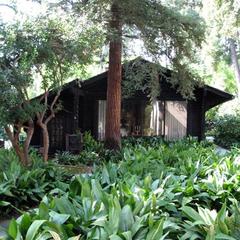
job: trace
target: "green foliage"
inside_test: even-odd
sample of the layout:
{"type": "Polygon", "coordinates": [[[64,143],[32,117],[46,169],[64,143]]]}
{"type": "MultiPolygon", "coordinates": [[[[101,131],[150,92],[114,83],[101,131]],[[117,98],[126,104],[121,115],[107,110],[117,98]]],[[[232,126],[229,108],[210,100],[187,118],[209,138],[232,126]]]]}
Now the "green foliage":
{"type": "Polygon", "coordinates": [[[226,62],[218,62],[216,71],[217,71],[220,78],[222,78],[225,84],[225,91],[235,94],[239,93],[238,92],[238,89],[237,89],[235,77],[233,69],[228,66],[226,62]]]}
{"type": "Polygon", "coordinates": [[[125,148],[123,148],[123,159],[117,163],[109,162],[97,167],[91,175],[77,175],[66,188],[59,187],[44,197],[38,209],[25,213],[17,221],[13,220],[8,229],[8,239],[15,239],[17,235],[23,238],[46,238],[67,239],[74,237],[78,239],[153,239],[229,239],[234,240],[239,238],[239,198],[239,175],[240,171],[239,158],[239,149],[234,149],[228,154],[221,157],[215,153],[214,147],[204,142],[200,144],[189,140],[157,144],[159,140],[137,139],[136,145],[132,139],[125,141],[125,148]]]}
{"type": "MultiPolygon", "coordinates": [[[[101,39],[96,33],[96,28],[79,27],[77,30],[75,27],[76,22],[71,19],[48,14],[32,20],[28,20],[11,24],[0,25],[0,37],[1,41],[0,52],[0,127],[8,128],[8,137],[13,142],[13,146],[17,146],[18,134],[24,130],[29,129],[27,132],[29,139],[32,136],[31,129],[26,127],[33,125],[33,119],[37,119],[40,125],[47,124],[55,115],[57,111],[61,110],[61,105],[58,100],[64,83],[69,77],[73,75],[73,70],[76,66],[80,70],[84,71],[86,65],[92,62],[95,53],[101,39]],[[30,100],[31,97],[29,93],[35,78],[38,78],[41,83],[41,89],[44,93],[43,96],[30,100]]],[[[26,153],[29,149],[26,149],[22,152],[26,153]]],[[[23,148],[29,148],[25,144],[23,148]]]]}
{"type": "Polygon", "coordinates": [[[205,16],[205,20],[207,25],[207,32],[206,43],[202,51],[202,57],[203,67],[205,67],[205,75],[210,76],[211,80],[211,84],[216,85],[223,85],[224,83],[225,90],[230,91],[229,92],[238,94],[239,90],[239,82],[237,70],[234,65],[234,61],[238,62],[239,56],[239,39],[238,35],[239,29],[239,5],[236,0],[230,1],[224,1],[216,0],[211,2],[203,1],[203,7],[201,10],[202,15],[205,16]],[[233,53],[233,48],[235,48],[237,56],[235,57],[233,53]]]}
{"type": "Polygon", "coordinates": [[[95,164],[99,164],[100,163],[102,159],[100,155],[96,152],[89,152],[84,150],[77,154],[72,154],[68,152],[57,153],[55,157],[56,157],[56,161],[60,164],[67,165],[87,165],[91,166],[95,164]]]}
{"type": "Polygon", "coordinates": [[[103,151],[103,143],[100,142],[94,139],[90,132],[84,132],[83,137],[83,149],[88,152],[95,152],[99,153],[99,152],[103,151]]]}
{"type": "Polygon", "coordinates": [[[52,163],[47,164],[43,162],[40,157],[35,151],[31,151],[30,157],[32,161],[32,165],[28,167],[23,167],[19,162],[17,157],[15,153],[11,150],[0,149],[0,207],[1,217],[7,216],[13,213],[18,213],[24,209],[28,209],[35,206],[43,197],[47,193],[51,190],[55,188],[59,185],[61,181],[67,180],[67,176],[56,164],[52,163]]]}
{"type": "Polygon", "coordinates": [[[72,73],[71,70],[74,65],[83,70],[85,65],[90,63],[95,50],[99,43],[100,37],[95,37],[93,29],[79,29],[77,30],[73,28],[74,23],[69,19],[62,19],[50,17],[42,17],[35,20],[27,21],[23,23],[17,23],[10,25],[3,25],[0,31],[1,41],[0,53],[1,51],[0,62],[1,72],[0,76],[1,96],[0,101],[1,109],[1,124],[9,124],[16,120],[24,122],[31,117],[35,116],[36,112],[42,112],[46,106],[42,109],[38,100],[28,102],[29,98],[28,92],[33,83],[34,74],[39,74],[42,81],[42,89],[45,91],[55,90],[59,89],[72,73]]]}
{"type": "MultiPolygon", "coordinates": [[[[70,2],[65,0],[61,0],[55,5],[60,6],[65,10],[76,14],[80,17],[79,13],[83,14],[88,18],[88,23],[92,23],[102,29],[102,33],[105,38],[107,43],[113,39],[120,37],[124,43],[126,39],[139,39],[144,43],[144,48],[154,62],[159,63],[160,59],[166,58],[174,72],[169,81],[175,85],[185,98],[193,98],[192,92],[194,88],[199,81],[199,77],[192,67],[195,61],[196,49],[200,47],[204,39],[205,25],[202,19],[193,9],[195,1],[190,2],[184,1],[182,5],[173,1],[156,1],[144,0],[140,1],[136,0],[126,1],[101,0],[85,1],[74,1],[70,2]],[[117,34],[115,30],[110,27],[111,15],[110,9],[113,4],[117,7],[122,28],[122,35],[117,34]]],[[[156,91],[156,73],[155,69],[148,69],[150,82],[146,84],[142,82],[143,76],[139,79],[135,78],[133,81],[137,82],[136,88],[147,90],[155,96],[154,92],[156,91]]],[[[128,50],[125,54],[128,55],[128,50]]],[[[135,85],[129,84],[133,87],[135,85]]]]}
{"type": "Polygon", "coordinates": [[[80,152],[79,154],[75,155],[68,152],[65,152],[56,154],[56,159],[59,164],[70,165],[83,165],[81,164],[87,165],[100,164],[102,160],[103,161],[105,160],[106,152],[107,152],[104,148],[102,143],[98,141],[95,140],[89,132],[85,132],[83,135],[83,148],[80,152]]]}
{"type": "Polygon", "coordinates": [[[236,146],[240,146],[240,114],[238,113],[235,115],[227,115],[221,116],[217,118],[213,125],[214,126],[212,132],[211,130],[211,134],[215,137],[215,142],[220,145],[224,147],[230,148],[235,145],[236,146]]]}

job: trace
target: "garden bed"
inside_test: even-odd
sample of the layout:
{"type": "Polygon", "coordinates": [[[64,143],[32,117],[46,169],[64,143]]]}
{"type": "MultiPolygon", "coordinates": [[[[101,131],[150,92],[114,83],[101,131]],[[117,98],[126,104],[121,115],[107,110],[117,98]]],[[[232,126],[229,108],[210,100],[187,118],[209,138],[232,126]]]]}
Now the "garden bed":
{"type": "MultiPolygon", "coordinates": [[[[240,163],[236,158],[240,152],[236,149],[222,156],[218,155],[214,146],[206,143],[199,143],[187,140],[173,143],[146,142],[146,140],[137,140],[137,144],[131,142],[125,143],[121,152],[111,155],[111,160],[91,169],[91,174],[77,174],[86,170],[85,167],[60,166],[77,173],[70,183],[62,185],[46,196],[36,210],[24,214],[18,224],[13,219],[12,226],[12,233],[24,227],[25,231],[20,231],[23,240],[33,227],[37,226],[33,239],[43,237],[53,237],[61,239],[67,239],[81,235],[81,239],[115,239],[119,240],[134,239],[189,239],[193,237],[197,239],[237,239],[239,226],[235,224],[239,216],[240,209],[238,200],[240,195],[239,188],[240,163]]],[[[14,239],[15,236],[8,233],[10,239],[14,239]]]]}

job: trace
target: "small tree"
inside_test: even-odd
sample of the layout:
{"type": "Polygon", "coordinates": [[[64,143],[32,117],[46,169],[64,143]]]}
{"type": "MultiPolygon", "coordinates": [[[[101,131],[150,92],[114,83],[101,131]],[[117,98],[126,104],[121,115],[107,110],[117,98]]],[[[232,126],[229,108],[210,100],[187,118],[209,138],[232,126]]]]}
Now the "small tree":
{"type": "MultiPolygon", "coordinates": [[[[43,111],[37,112],[37,124],[41,127],[43,135],[43,157],[46,162],[48,158],[49,144],[48,124],[55,116],[56,111],[58,111],[59,107],[58,100],[60,96],[64,82],[72,74],[71,70],[73,65],[77,65],[79,69],[83,70],[83,66],[92,62],[92,58],[99,43],[100,38],[95,34],[97,29],[92,29],[78,30],[70,24],[65,21],[60,23],[58,19],[49,21],[47,20],[38,21],[34,28],[39,37],[36,39],[43,39],[43,41],[38,44],[37,51],[38,55],[35,64],[34,63],[35,71],[42,77],[42,86],[43,94],[40,99],[43,107],[43,111]],[[54,97],[50,99],[49,94],[51,90],[54,95],[54,97]]],[[[68,21],[72,22],[69,18],[68,21]]]]}
{"type": "Polygon", "coordinates": [[[1,114],[0,123],[3,128],[4,128],[7,135],[21,162],[26,166],[29,162],[28,149],[34,130],[33,120],[35,111],[35,102],[31,104],[28,93],[28,89],[31,85],[33,79],[32,78],[31,70],[33,62],[33,59],[29,53],[32,49],[32,46],[25,44],[22,40],[21,35],[22,33],[16,31],[18,25],[4,26],[2,23],[0,31],[1,36],[0,55],[0,70],[1,68],[0,77],[0,116],[1,114]],[[19,136],[23,129],[27,132],[27,136],[22,146],[19,142],[19,136]]]}
{"type": "Polygon", "coordinates": [[[2,117],[0,121],[20,159],[23,164],[29,164],[28,150],[34,130],[34,118],[43,131],[43,157],[46,162],[48,158],[49,139],[47,126],[59,108],[58,100],[61,93],[63,83],[71,74],[72,65],[76,65],[81,68],[92,61],[92,57],[98,43],[98,38],[88,29],[73,31],[73,28],[69,21],[57,19],[50,19],[45,16],[34,21],[29,21],[22,24],[15,24],[11,26],[2,27],[1,36],[2,42],[0,52],[1,79],[0,83],[1,87],[0,105],[0,109],[2,117]],[[33,83],[34,76],[38,76],[41,81],[41,86],[43,93],[41,97],[30,100],[29,93],[29,89],[33,83]],[[19,143],[19,133],[25,129],[27,136],[22,147],[19,143]],[[50,101],[49,94],[51,90],[54,96],[50,101]]]}

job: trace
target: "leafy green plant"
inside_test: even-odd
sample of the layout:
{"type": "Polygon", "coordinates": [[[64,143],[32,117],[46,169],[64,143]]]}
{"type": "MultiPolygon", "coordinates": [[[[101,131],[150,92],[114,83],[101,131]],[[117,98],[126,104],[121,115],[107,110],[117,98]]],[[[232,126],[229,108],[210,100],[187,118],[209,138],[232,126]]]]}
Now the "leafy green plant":
{"type": "Polygon", "coordinates": [[[103,143],[96,141],[89,132],[85,132],[83,135],[83,149],[79,154],[75,155],[68,152],[58,153],[55,156],[58,163],[66,165],[82,165],[80,164],[88,165],[99,164],[100,162],[105,160],[106,154],[108,151],[104,149],[103,144],[103,143]]]}
{"type": "MultiPolygon", "coordinates": [[[[74,237],[81,240],[108,239],[126,240],[131,239],[182,239],[226,239],[235,240],[239,239],[240,210],[238,200],[240,196],[239,187],[240,163],[239,158],[240,150],[236,148],[232,149],[228,154],[221,156],[216,153],[214,146],[204,142],[200,143],[188,139],[169,143],[150,143],[142,139],[142,145],[131,143],[126,144],[120,152],[112,156],[113,161],[107,161],[95,167],[91,174],[76,175],[69,184],[59,184],[44,197],[38,208],[27,212],[11,223],[7,232],[8,239],[16,239],[16,235],[25,240],[31,231],[34,239],[46,238],[67,239],[74,237]]],[[[8,203],[2,201],[3,205],[8,203]]]]}
{"type": "Polygon", "coordinates": [[[18,158],[13,150],[9,150],[1,149],[0,152],[0,207],[1,217],[21,212],[21,210],[26,209],[33,207],[38,204],[46,193],[55,188],[59,185],[61,181],[67,181],[68,177],[65,172],[58,167],[55,163],[44,163],[35,151],[32,151],[30,155],[32,160],[32,165],[27,167],[22,166],[19,162],[18,158]]]}
{"type": "Polygon", "coordinates": [[[230,148],[235,145],[236,146],[240,146],[240,114],[238,113],[235,115],[225,115],[221,117],[218,118],[214,123],[214,127],[212,131],[211,132],[212,134],[215,138],[215,142],[220,145],[224,147],[230,148]]]}
{"type": "Polygon", "coordinates": [[[59,153],[55,156],[57,161],[59,164],[68,165],[88,165],[92,166],[92,165],[100,163],[102,159],[100,155],[99,157],[99,154],[95,152],[90,152],[86,150],[83,150],[77,155],[72,154],[68,152],[59,153]]]}
{"type": "Polygon", "coordinates": [[[101,153],[99,152],[103,151],[103,143],[100,142],[94,139],[90,132],[84,132],[83,137],[83,144],[84,150],[88,151],[89,152],[94,152],[101,153]]]}

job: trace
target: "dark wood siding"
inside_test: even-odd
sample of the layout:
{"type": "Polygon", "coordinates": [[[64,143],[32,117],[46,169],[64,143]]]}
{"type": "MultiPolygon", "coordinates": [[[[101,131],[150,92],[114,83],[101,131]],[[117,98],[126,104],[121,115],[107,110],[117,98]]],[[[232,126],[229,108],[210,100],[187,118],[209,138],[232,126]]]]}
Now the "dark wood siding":
{"type": "MultiPolygon", "coordinates": [[[[98,138],[98,100],[106,100],[107,84],[107,71],[86,81],[80,83],[79,80],[73,81],[65,85],[62,93],[60,99],[63,108],[49,124],[50,144],[50,152],[54,152],[57,150],[65,151],[65,144],[66,134],[73,134],[80,130],[81,132],[88,131],[95,137],[98,138]]],[[[205,115],[205,111],[214,106],[228,100],[233,96],[208,86],[196,89],[195,94],[195,100],[189,100],[187,106],[187,135],[195,136],[202,140],[204,135],[205,115]]],[[[160,94],[157,100],[164,101],[184,101],[183,97],[176,90],[171,84],[161,77],[160,80],[160,94]]],[[[130,99],[140,103],[141,102],[150,101],[148,94],[137,91],[130,99]]],[[[33,138],[31,144],[39,146],[42,142],[41,129],[36,126],[33,138]]],[[[54,96],[54,92],[50,94],[54,96]]],[[[143,121],[143,119],[139,119],[139,121],[143,121]]]]}
{"type": "Polygon", "coordinates": [[[195,100],[192,100],[188,101],[188,105],[187,109],[188,113],[187,124],[187,135],[198,137],[199,141],[202,137],[203,133],[202,123],[203,119],[202,116],[203,110],[202,106],[203,94],[201,90],[199,90],[195,92],[195,100]]]}

